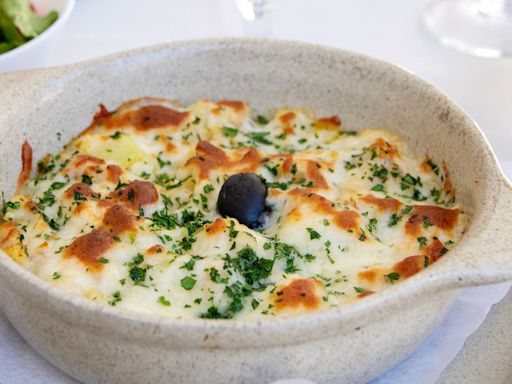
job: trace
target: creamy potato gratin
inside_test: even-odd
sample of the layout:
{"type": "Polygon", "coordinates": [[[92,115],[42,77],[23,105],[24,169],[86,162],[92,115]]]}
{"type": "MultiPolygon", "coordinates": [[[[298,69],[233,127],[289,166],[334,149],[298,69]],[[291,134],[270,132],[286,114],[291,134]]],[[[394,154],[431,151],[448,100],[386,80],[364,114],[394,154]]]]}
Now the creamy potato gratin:
{"type": "Polygon", "coordinates": [[[32,150],[26,141],[22,148],[22,166],[16,195],[4,203],[4,221],[0,228],[0,247],[16,261],[47,282],[94,301],[131,310],[183,318],[261,318],[296,314],[337,306],[383,290],[428,267],[448,251],[461,236],[465,223],[464,214],[457,208],[454,190],[446,168],[428,157],[419,159],[397,135],[381,130],[344,131],[338,117],[318,118],[300,110],[282,109],[269,121],[261,115],[252,120],[246,102],[201,100],[186,108],[166,99],[144,98],[125,103],[112,112],[101,105],[90,126],[55,156],[48,155],[39,162],[32,178],[32,150]]]}

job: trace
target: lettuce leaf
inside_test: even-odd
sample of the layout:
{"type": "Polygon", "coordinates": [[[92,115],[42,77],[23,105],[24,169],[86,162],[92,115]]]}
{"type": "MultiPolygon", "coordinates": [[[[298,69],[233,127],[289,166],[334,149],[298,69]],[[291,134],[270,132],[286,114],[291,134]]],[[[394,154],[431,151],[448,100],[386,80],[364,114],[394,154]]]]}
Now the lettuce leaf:
{"type": "MultiPolygon", "coordinates": [[[[39,16],[32,11],[29,0],[0,0],[0,3],[5,13],[23,36],[28,39],[36,37],[47,29],[58,17],[57,12],[53,11],[44,16],[39,16]]],[[[5,27],[4,29],[4,35],[5,33],[5,27]]]]}
{"type": "MultiPolygon", "coordinates": [[[[27,41],[21,34],[18,30],[15,25],[11,20],[2,7],[0,6],[0,36],[4,37],[0,41],[4,50],[8,46],[3,44],[9,44],[11,47],[11,49],[23,44],[27,41]]],[[[0,0],[0,5],[2,5],[3,3],[0,0]]]]}

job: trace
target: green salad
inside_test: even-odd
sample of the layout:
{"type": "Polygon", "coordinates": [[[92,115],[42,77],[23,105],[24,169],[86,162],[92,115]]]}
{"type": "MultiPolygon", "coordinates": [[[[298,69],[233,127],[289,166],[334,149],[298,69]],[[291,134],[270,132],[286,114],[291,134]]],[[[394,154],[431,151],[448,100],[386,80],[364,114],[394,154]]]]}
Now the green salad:
{"type": "Polygon", "coordinates": [[[52,11],[44,16],[40,16],[35,13],[31,5],[29,0],[0,0],[0,54],[4,53],[24,44],[42,33],[54,23],[58,16],[57,11],[52,11]]]}

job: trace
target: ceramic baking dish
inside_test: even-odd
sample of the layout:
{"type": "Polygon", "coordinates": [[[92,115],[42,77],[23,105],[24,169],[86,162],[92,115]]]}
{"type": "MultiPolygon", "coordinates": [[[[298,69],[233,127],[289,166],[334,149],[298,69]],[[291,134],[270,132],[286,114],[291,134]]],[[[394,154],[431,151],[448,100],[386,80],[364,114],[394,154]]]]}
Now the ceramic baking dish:
{"type": "Polygon", "coordinates": [[[237,39],[197,41],[171,44],[122,53],[85,63],[49,69],[0,75],[0,187],[8,196],[13,192],[20,165],[18,160],[22,141],[27,138],[35,150],[36,158],[55,151],[87,125],[100,102],[112,108],[124,101],[145,95],[175,98],[186,104],[200,98],[248,100],[256,113],[283,106],[306,106],[314,108],[321,115],[340,114],[346,129],[382,128],[397,132],[420,154],[425,153],[448,166],[461,205],[472,219],[463,238],[455,248],[426,270],[383,292],[337,308],[295,317],[253,321],[179,320],[122,311],[68,294],[41,281],[2,253],[0,257],[0,304],[7,317],[30,345],[48,360],[72,376],[87,383],[266,383],[285,377],[309,378],[320,383],[358,383],[367,381],[398,362],[417,347],[440,322],[454,300],[458,288],[503,281],[512,278],[512,188],[500,170],[493,152],[482,133],[465,113],[435,88],[408,72],[390,64],[354,53],[300,43],[237,39]]]}

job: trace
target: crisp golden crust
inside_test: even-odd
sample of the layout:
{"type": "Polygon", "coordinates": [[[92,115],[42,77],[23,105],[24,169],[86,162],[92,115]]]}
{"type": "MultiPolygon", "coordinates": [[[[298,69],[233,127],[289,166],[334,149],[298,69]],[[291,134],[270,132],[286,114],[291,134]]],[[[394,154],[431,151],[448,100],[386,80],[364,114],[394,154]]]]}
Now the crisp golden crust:
{"type": "Polygon", "coordinates": [[[133,310],[178,317],[231,318],[259,318],[294,315],[339,305],[371,295],[418,273],[444,255],[462,235],[467,218],[455,202],[455,190],[444,165],[438,166],[432,158],[418,159],[396,135],[382,130],[345,131],[338,115],[317,118],[297,109],[279,110],[270,121],[260,116],[252,120],[247,102],[232,100],[214,102],[203,99],[186,108],[171,100],[145,97],[124,103],[113,112],[102,105],[89,126],[59,154],[46,156],[37,166],[37,174],[31,179],[31,147],[24,142],[17,194],[4,204],[5,221],[0,227],[0,248],[46,281],[93,300],[133,310]],[[230,218],[222,218],[217,211],[217,197],[226,178],[237,173],[256,173],[265,179],[268,186],[264,225],[255,231],[230,218]]]}

